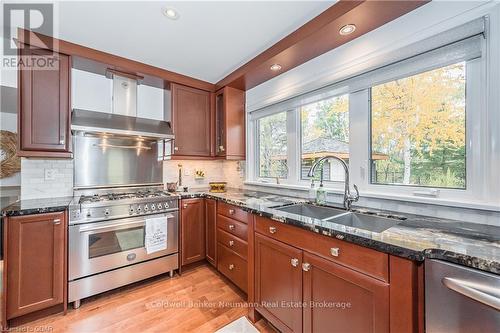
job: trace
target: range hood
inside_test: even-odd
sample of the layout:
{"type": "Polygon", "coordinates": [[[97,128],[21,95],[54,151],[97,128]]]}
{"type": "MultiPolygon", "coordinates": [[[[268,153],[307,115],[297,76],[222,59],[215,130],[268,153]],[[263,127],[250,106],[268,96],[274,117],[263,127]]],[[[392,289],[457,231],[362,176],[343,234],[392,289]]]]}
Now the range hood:
{"type": "Polygon", "coordinates": [[[78,132],[123,136],[138,137],[159,140],[172,140],[174,137],[170,122],[141,118],[137,118],[137,81],[138,77],[120,73],[112,70],[108,70],[107,75],[111,76],[113,80],[113,104],[112,113],[105,112],[101,112],[79,109],[73,109],[71,125],[71,131],[78,132]]]}

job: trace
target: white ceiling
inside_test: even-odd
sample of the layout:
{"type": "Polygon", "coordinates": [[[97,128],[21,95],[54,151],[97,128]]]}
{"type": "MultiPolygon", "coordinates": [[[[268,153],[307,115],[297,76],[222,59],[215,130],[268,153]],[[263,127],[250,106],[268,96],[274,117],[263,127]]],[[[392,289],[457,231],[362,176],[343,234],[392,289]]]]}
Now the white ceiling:
{"type": "Polygon", "coordinates": [[[57,11],[59,19],[56,23],[59,38],[183,74],[214,83],[218,81],[332,5],[336,1],[264,1],[242,2],[233,1],[219,2],[206,1],[200,2],[183,1],[179,2],[139,2],[135,1],[77,2],[59,2],[57,11]],[[161,13],[163,7],[174,7],[181,17],[177,20],[170,20],[161,13]]]}

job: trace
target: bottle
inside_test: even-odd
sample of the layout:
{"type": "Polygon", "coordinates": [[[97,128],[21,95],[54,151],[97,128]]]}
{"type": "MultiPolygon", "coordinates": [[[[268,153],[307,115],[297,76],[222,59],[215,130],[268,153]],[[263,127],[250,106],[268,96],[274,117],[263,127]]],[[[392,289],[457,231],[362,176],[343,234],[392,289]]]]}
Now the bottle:
{"type": "Polygon", "coordinates": [[[309,191],[308,198],[311,201],[315,201],[316,199],[316,191],[315,187],[314,180],[312,180],[311,183],[309,191]]]}
{"type": "Polygon", "coordinates": [[[323,186],[323,183],[321,182],[319,187],[316,193],[316,203],[319,204],[325,204],[326,202],[326,192],[323,186]]]}

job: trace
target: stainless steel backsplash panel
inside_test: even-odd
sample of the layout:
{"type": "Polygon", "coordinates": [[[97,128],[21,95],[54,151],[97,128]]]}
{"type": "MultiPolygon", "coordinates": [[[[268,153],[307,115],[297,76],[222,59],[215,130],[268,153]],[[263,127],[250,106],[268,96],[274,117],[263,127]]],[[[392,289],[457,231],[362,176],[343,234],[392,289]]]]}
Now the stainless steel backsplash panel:
{"type": "Polygon", "coordinates": [[[133,138],[106,138],[90,136],[76,135],[73,138],[74,162],[74,188],[120,186],[154,184],[159,184],[163,182],[162,167],[162,162],[158,158],[158,145],[156,141],[139,141],[133,138]],[[136,149],[139,145],[151,149],[136,149]]]}

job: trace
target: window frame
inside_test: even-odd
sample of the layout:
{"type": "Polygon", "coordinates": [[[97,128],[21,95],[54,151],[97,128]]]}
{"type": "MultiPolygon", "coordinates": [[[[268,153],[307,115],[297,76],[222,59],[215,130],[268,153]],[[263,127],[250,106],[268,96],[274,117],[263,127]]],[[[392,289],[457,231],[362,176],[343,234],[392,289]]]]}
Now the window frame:
{"type": "MultiPolygon", "coordinates": [[[[487,72],[490,62],[488,44],[482,43],[483,52],[481,57],[464,61],[466,65],[466,157],[465,164],[466,180],[465,189],[444,188],[428,186],[420,186],[371,183],[371,103],[370,88],[350,92],[348,84],[339,83],[331,88],[336,93],[318,101],[349,93],[349,160],[351,185],[357,183],[361,196],[392,199],[413,202],[422,202],[440,204],[456,204],[456,206],[487,206],[499,201],[499,190],[494,189],[492,184],[488,184],[488,179],[494,171],[491,165],[495,158],[488,155],[488,149],[483,148],[490,145],[489,141],[495,133],[492,133],[487,119],[496,119],[489,105],[490,77],[487,72]]],[[[300,179],[302,140],[300,115],[302,108],[298,107],[286,109],[287,114],[293,114],[287,120],[289,178],[282,183],[288,188],[303,190],[308,189],[311,181],[300,179]]],[[[246,183],[253,185],[267,185],[271,182],[263,182],[255,175],[255,149],[256,145],[254,120],[250,119],[248,123],[248,134],[250,145],[248,152],[246,183]]],[[[397,77],[393,76],[373,82],[372,86],[446,66],[448,64],[441,64],[432,68],[421,68],[416,72],[397,77]]],[[[334,193],[343,193],[344,181],[329,181],[324,183],[326,191],[334,193]]]]}

